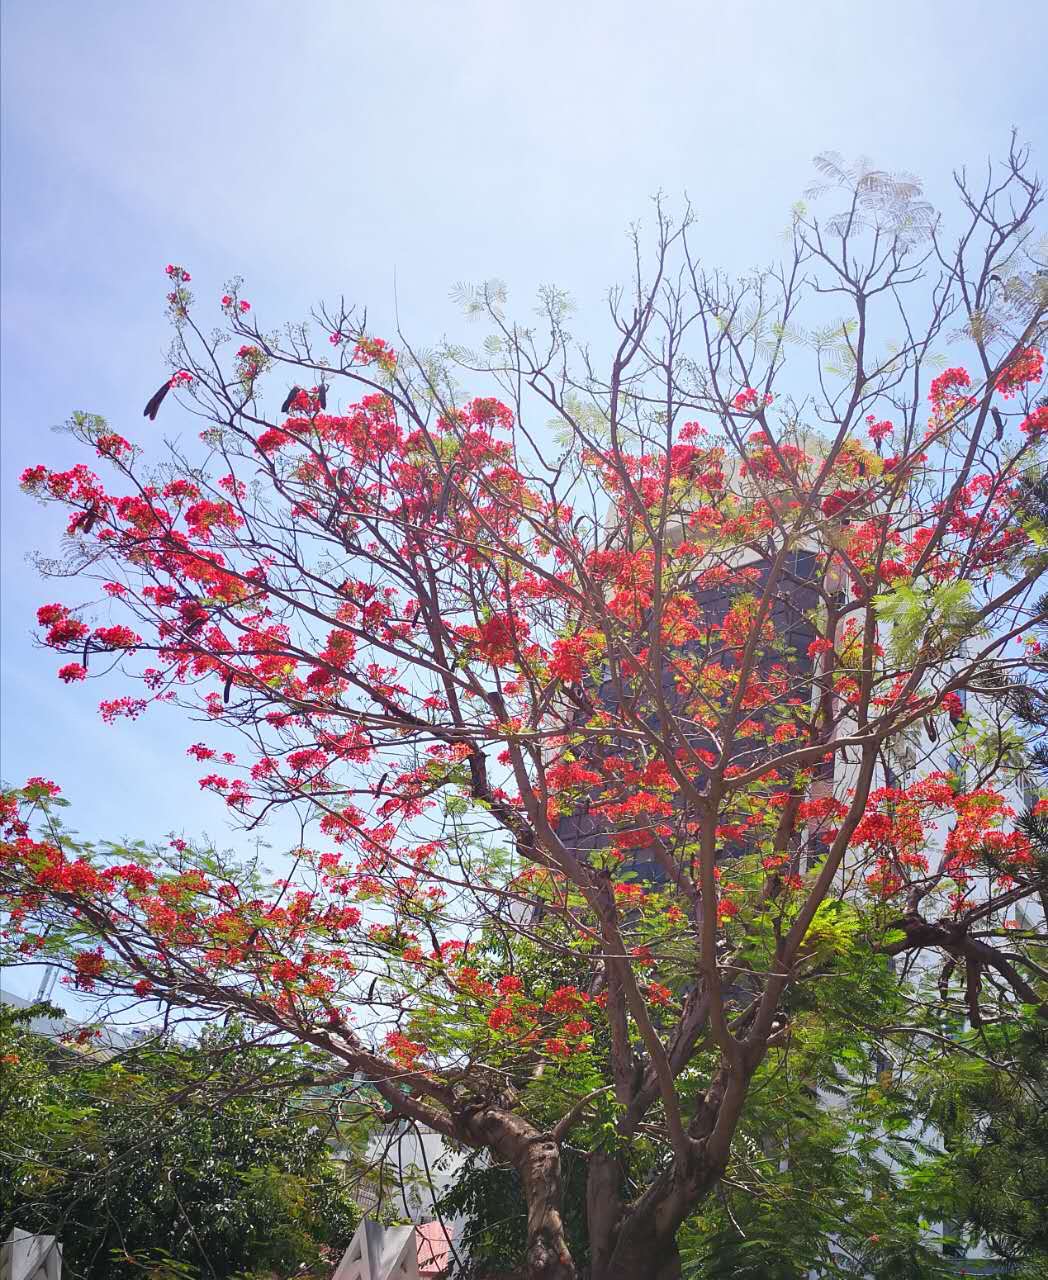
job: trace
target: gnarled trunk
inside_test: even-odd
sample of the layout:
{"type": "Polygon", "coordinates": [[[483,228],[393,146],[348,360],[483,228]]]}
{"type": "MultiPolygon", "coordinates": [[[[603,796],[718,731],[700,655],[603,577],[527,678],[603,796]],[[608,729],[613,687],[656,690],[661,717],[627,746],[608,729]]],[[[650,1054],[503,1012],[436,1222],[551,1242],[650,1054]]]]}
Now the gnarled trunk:
{"type": "Polygon", "coordinates": [[[591,1271],[591,1280],[680,1280],[681,1261],[677,1245],[677,1233],[684,1220],[714,1190],[721,1170],[707,1161],[701,1153],[696,1152],[694,1161],[684,1171],[674,1168],[666,1169],[630,1207],[620,1206],[612,1232],[608,1235],[606,1222],[590,1220],[591,1257],[595,1263],[591,1271]]]}
{"type": "Polygon", "coordinates": [[[567,1246],[562,1217],[562,1201],[563,1195],[559,1147],[555,1140],[547,1135],[540,1135],[525,1140],[522,1151],[514,1161],[523,1185],[528,1210],[526,1268],[527,1280],[576,1280],[577,1272],[567,1246]]]}
{"type": "Polygon", "coordinates": [[[520,1116],[492,1105],[462,1116],[459,1121],[464,1139],[485,1146],[513,1165],[520,1178],[527,1208],[527,1245],[522,1280],[577,1280],[577,1270],[568,1248],[562,1216],[563,1192],[559,1144],[551,1134],[542,1132],[520,1116]]]}

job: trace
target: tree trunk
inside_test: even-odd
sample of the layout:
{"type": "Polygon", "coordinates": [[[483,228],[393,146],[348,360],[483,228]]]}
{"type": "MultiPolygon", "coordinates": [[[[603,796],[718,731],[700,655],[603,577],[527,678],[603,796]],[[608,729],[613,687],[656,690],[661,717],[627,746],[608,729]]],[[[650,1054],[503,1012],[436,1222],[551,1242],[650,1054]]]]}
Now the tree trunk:
{"type": "Polygon", "coordinates": [[[675,1241],[655,1274],[654,1280],[681,1280],[682,1271],[680,1255],[675,1241]]]}
{"type": "Polygon", "coordinates": [[[458,1122],[463,1140],[482,1146],[511,1163],[520,1178],[527,1208],[527,1244],[522,1275],[524,1280],[579,1280],[567,1244],[562,1215],[563,1193],[559,1144],[551,1135],[541,1132],[520,1116],[499,1107],[493,1106],[459,1115],[458,1122]]]}
{"type": "Polygon", "coordinates": [[[623,1249],[616,1249],[612,1263],[603,1274],[606,1280],[681,1280],[681,1259],[675,1240],[653,1241],[646,1247],[642,1244],[635,1244],[623,1249]]]}
{"type": "Polygon", "coordinates": [[[553,1139],[543,1136],[528,1140],[517,1165],[523,1185],[528,1210],[526,1268],[527,1280],[577,1280],[577,1272],[568,1250],[561,1211],[562,1201],[562,1187],[559,1148],[553,1139]]]}
{"type": "Polygon", "coordinates": [[[613,1251],[622,1212],[621,1193],[623,1171],[617,1156],[598,1149],[590,1154],[587,1172],[587,1225],[590,1250],[590,1272],[594,1280],[599,1280],[604,1275],[613,1251]]]}
{"type": "Polygon", "coordinates": [[[668,1168],[617,1221],[612,1248],[603,1255],[601,1270],[593,1269],[592,1280],[681,1280],[681,1260],[677,1245],[677,1233],[684,1220],[712,1191],[719,1176],[718,1170],[698,1159],[684,1173],[668,1168]]]}

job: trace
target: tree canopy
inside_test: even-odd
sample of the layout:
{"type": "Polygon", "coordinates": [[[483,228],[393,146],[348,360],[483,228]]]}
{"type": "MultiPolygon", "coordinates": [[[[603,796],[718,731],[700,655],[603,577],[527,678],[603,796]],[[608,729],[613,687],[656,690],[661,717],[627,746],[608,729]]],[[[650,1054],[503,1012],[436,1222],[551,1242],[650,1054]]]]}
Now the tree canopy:
{"type": "Polygon", "coordinates": [[[0,1168],[0,1220],[5,1238],[13,1226],[54,1236],[62,1243],[64,1273],[87,1280],[110,1280],[136,1267],[155,1277],[225,1277],[262,1274],[327,1274],[353,1235],[359,1213],[327,1148],[332,1126],[328,1109],[304,1093],[300,1081],[309,1069],[301,1054],[252,1047],[231,1034],[212,1034],[189,1046],[155,1035],[118,1052],[102,1052],[91,1038],[65,1048],[28,1031],[30,1011],[0,1004],[0,1052],[4,1065],[0,1110],[4,1137],[0,1168]]]}
{"type": "Polygon", "coordinates": [[[66,684],[105,680],[104,719],[137,718],[164,702],[207,722],[188,750],[204,767],[200,782],[250,828],[292,809],[309,832],[277,882],[254,859],[186,841],[136,848],[86,847],[58,825],[57,784],[38,778],[9,795],[2,879],[16,959],[59,963],[79,989],[244,1023],[322,1053],[333,1077],[368,1080],[383,1118],[414,1122],[515,1171],[528,1211],[517,1267],[530,1280],[572,1280],[580,1274],[565,1222],[564,1178],[584,1180],[586,1265],[591,1280],[660,1280],[680,1274],[680,1230],[722,1185],[781,1071],[849,1035],[903,1062],[957,1046],[957,1033],[1045,1012],[1044,970],[1013,925],[1044,888],[1045,866],[1008,799],[1025,747],[1000,696],[1039,668],[1037,585],[1048,562],[1043,511],[1045,267],[1033,232],[1043,190],[1015,145],[979,188],[958,175],[960,227],[949,231],[910,178],[821,158],[829,217],[798,206],[783,261],[735,280],[701,262],[689,211],[676,220],[656,201],[650,233],[635,233],[631,282],[611,293],[606,351],[575,343],[566,295],[545,291],[537,320],[516,323],[497,284],[463,292],[468,310],[489,329],[481,350],[423,351],[370,333],[362,310],[318,308],[310,323],[266,328],[236,282],[221,297],[217,330],[182,265],[168,265],[173,369],[145,416],[176,422],[176,401],[204,424],[197,440],[169,443],[160,462],[94,414],[73,415],[71,435],[108,469],[30,467],[24,488],[68,512],[66,556],[48,566],[80,598],[43,604],[37,618],[66,684]]]}

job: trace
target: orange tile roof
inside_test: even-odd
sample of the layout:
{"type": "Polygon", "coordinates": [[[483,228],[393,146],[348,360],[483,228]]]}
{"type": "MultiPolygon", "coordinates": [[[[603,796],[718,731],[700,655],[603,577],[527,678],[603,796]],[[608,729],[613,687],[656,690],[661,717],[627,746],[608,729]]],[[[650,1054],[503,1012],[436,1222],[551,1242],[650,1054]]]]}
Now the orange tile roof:
{"type": "Polygon", "coordinates": [[[438,1221],[420,1224],[416,1228],[419,1273],[423,1280],[437,1280],[446,1273],[450,1258],[450,1242],[446,1232],[438,1221]]]}

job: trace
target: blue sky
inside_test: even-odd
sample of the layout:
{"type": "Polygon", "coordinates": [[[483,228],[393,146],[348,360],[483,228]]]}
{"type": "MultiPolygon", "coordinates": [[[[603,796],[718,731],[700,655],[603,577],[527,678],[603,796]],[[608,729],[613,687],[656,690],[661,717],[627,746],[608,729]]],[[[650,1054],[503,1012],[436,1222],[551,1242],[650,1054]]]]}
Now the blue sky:
{"type": "MultiPolygon", "coordinates": [[[[73,822],[84,834],[159,837],[171,830],[227,832],[225,805],[200,793],[183,749],[199,735],[173,717],[102,726],[94,706],[117,688],[60,686],[54,658],[30,643],[35,606],[61,593],[38,580],[25,555],[57,549],[56,519],[16,491],[24,465],[78,461],[70,441],[48,431],[78,407],[104,414],[123,435],[143,439],[142,404],[165,374],[164,263],[185,262],[201,298],[238,273],[262,323],[303,317],[313,303],[342,295],[367,305],[376,333],[391,319],[395,273],[402,327],[420,345],[468,332],[448,293],[456,282],[501,276],[521,310],[541,283],[562,284],[578,299],[577,334],[601,334],[603,291],[627,270],[625,231],[657,190],[690,196],[700,220],[695,239],[707,261],[740,270],[775,256],[790,205],[812,178],[811,156],[828,148],[922,175],[933,200],[948,199],[951,168],[1001,152],[1014,123],[1048,171],[1048,123],[1041,65],[1048,38],[1048,8],[1028,0],[993,9],[974,0],[837,4],[588,0],[411,0],[384,6],[326,0],[183,0],[173,5],[10,0],[2,6],[3,99],[2,634],[2,776],[14,782],[36,773],[57,779],[74,804],[73,822]]],[[[194,430],[168,413],[164,433],[194,430]]]]}

